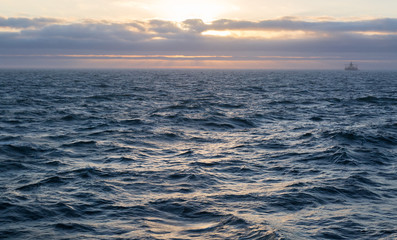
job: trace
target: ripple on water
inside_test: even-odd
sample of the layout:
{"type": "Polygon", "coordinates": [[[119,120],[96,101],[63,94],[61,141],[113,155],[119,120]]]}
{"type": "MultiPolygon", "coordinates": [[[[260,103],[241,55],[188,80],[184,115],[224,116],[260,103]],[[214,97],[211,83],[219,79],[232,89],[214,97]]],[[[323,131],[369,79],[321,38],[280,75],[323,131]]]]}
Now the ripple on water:
{"type": "Polygon", "coordinates": [[[396,173],[397,113],[397,88],[395,72],[364,72],[350,73],[334,71],[224,71],[198,70],[136,70],[132,71],[78,70],[1,70],[0,76],[0,238],[12,239],[310,239],[394,239],[397,235],[397,177],[396,173]]]}

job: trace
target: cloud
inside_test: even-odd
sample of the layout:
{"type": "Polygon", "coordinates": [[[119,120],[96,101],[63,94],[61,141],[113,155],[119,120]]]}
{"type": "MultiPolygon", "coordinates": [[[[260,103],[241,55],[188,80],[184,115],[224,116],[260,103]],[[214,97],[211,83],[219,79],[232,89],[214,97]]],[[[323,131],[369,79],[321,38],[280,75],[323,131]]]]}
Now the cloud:
{"type": "Polygon", "coordinates": [[[208,25],[203,22],[203,20],[199,19],[190,19],[183,21],[183,22],[182,26],[186,29],[187,29],[192,32],[200,33],[205,31],[208,30],[209,30],[208,25]]]}
{"type": "MultiPolygon", "coordinates": [[[[16,57],[27,56],[54,56],[58,58],[89,58],[94,59],[97,54],[99,59],[116,58],[125,59],[127,55],[147,55],[146,59],[175,60],[195,60],[197,56],[209,56],[204,60],[225,60],[223,56],[231,56],[226,59],[231,61],[268,59],[275,56],[287,58],[291,56],[298,61],[302,57],[309,60],[315,57],[319,59],[357,59],[397,59],[397,19],[377,19],[361,21],[305,21],[293,18],[288,18],[259,21],[241,21],[226,19],[217,20],[206,24],[200,19],[191,19],[180,22],[159,20],[141,21],[133,21],[122,23],[103,21],[92,21],[66,22],[61,19],[39,18],[8,18],[0,17],[0,44],[0,59],[12,56],[16,57]],[[300,35],[290,38],[282,37],[265,38],[256,36],[241,37],[232,34],[228,36],[212,35],[203,35],[209,31],[242,31],[253,31],[259,34],[279,33],[301,31],[300,35]],[[19,29],[19,31],[7,30],[9,28],[19,29]],[[178,55],[183,57],[165,57],[178,55]]],[[[143,59],[143,57],[129,57],[136,60],[143,59]]]]}
{"type": "Polygon", "coordinates": [[[149,23],[150,28],[149,29],[157,33],[164,34],[173,33],[171,34],[179,33],[183,30],[179,27],[177,25],[175,22],[159,20],[151,20],[149,23]]]}
{"type": "Polygon", "coordinates": [[[34,19],[26,18],[10,18],[0,17],[0,27],[6,27],[19,29],[30,28],[32,27],[37,28],[49,25],[61,23],[63,21],[62,20],[51,18],[32,18],[34,19]]]}
{"type": "Polygon", "coordinates": [[[388,32],[397,32],[397,19],[380,19],[356,21],[347,22],[327,21],[313,22],[297,20],[289,18],[284,19],[266,20],[257,22],[232,20],[225,19],[217,20],[208,25],[203,29],[208,30],[296,30],[309,31],[332,32],[342,32],[365,31],[388,32]]]}

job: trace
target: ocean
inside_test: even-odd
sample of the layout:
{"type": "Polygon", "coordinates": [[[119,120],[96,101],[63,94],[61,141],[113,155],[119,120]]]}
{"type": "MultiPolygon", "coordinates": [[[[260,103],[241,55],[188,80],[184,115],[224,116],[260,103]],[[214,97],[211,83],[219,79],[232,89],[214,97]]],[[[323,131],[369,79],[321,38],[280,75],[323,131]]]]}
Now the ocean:
{"type": "Polygon", "coordinates": [[[376,239],[397,239],[397,72],[361,71],[353,72],[333,71],[163,70],[0,70],[0,239],[376,239]]]}

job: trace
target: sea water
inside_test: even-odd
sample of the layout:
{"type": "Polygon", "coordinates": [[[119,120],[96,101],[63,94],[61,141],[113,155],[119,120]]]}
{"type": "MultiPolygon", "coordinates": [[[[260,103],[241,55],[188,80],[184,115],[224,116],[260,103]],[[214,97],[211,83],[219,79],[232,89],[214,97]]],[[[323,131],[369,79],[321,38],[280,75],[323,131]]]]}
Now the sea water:
{"type": "Polygon", "coordinates": [[[5,239],[397,239],[397,72],[283,71],[154,70],[0,70],[0,238],[5,239]]]}

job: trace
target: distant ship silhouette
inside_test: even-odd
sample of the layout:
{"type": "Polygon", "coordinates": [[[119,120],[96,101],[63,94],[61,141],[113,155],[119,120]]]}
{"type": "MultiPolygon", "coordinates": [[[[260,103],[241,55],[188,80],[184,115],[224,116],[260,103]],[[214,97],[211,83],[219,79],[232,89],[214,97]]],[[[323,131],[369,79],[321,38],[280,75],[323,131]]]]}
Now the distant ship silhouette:
{"type": "Polygon", "coordinates": [[[348,71],[357,71],[358,69],[358,65],[356,65],[351,62],[350,64],[346,65],[345,66],[345,70],[348,71]]]}

